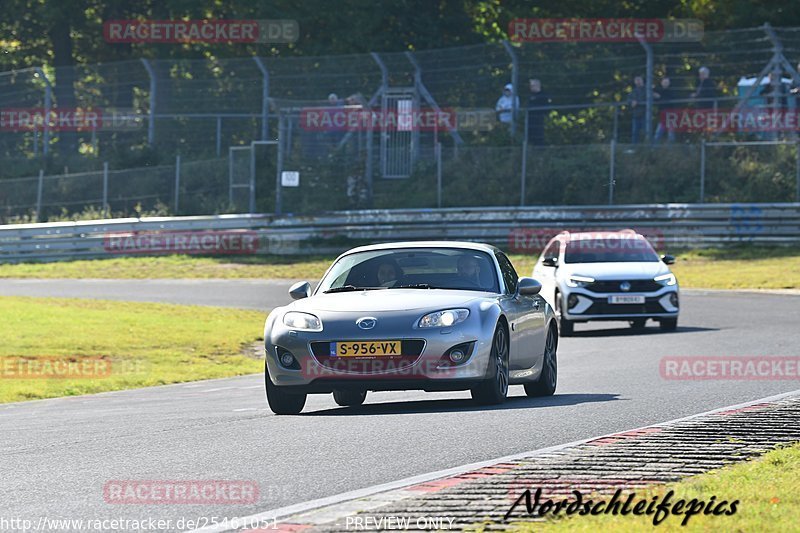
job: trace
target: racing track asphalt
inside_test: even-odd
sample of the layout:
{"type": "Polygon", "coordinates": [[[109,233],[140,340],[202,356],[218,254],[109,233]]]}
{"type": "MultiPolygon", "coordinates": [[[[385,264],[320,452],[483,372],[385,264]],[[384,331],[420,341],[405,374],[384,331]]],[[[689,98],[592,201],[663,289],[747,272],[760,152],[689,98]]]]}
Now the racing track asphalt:
{"type": "MultiPolygon", "coordinates": [[[[158,518],[242,516],[433,471],[655,423],[800,388],[797,380],[753,381],[667,381],[659,376],[659,361],[663,356],[758,355],[800,355],[800,296],[684,290],[679,330],[661,334],[654,325],[637,334],[621,323],[578,324],[576,337],[562,339],[559,349],[559,384],[556,396],[544,399],[526,399],[521,387],[511,387],[509,402],[499,407],[475,407],[464,393],[427,394],[416,392],[370,393],[363,408],[339,408],[329,396],[311,396],[302,415],[277,417],[266,409],[262,375],[248,376],[78,397],[0,405],[0,497],[2,517],[101,518],[158,518]],[[257,481],[261,500],[246,506],[133,505],[105,504],[102,486],[109,480],[223,479],[257,481]]],[[[103,297],[266,308],[285,302],[288,282],[212,281],[0,281],[0,294],[103,297]]]]}

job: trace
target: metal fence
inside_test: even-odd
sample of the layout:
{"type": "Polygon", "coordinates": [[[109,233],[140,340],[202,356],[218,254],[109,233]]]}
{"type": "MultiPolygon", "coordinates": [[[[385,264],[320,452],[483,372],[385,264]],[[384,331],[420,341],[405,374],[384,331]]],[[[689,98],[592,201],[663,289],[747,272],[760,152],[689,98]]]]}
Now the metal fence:
{"type": "Polygon", "coordinates": [[[0,181],[0,222],[33,222],[47,220],[72,219],[78,212],[84,218],[91,217],[166,214],[180,213],[185,215],[229,212],[234,210],[229,201],[228,162],[227,158],[182,162],[179,155],[172,164],[128,169],[109,170],[107,163],[98,171],[45,175],[43,171],[36,177],[14,178],[0,181]]]}
{"type": "MultiPolygon", "coordinates": [[[[794,146],[745,145],[740,140],[795,142],[795,133],[769,136],[732,132],[719,135],[683,134],[672,144],[631,146],[632,112],[626,101],[632,76],[650,74],[648,86],[669,75],[676,96],[690,103],[698,66],[709,65],[719,96],[706,104],[719,108],[764,104],[762,77],[778,68],[795,85],[800,79],[793,66],[800,57],[800,29],[763,27],[707,33],[699,43],[633,43],[495,43],[427,51],[342,56],[147,60],[81,66],[61,77],[73,81],[74,91],[64,91],[51,68],[33,68],[0,74],[0,108],[98,109],[108,113],[109,123],[89,130],[57,131],[46,127],[23,131],[1,128],[0,153],[4,155],[0,186],[0,213],[6,218],[34,213],[40,218],[91,207],[131,214],[140,203],[144,210],[183,214],[237,211],[307,213],[346,208],[580,204],[679,201],[772,201],[796,197],[794,146]],[[354,131],[309,129],[303,122],[304,111],[342,105],[381,114],[407,106],[491,119],[449,128],[400,130],[388,128],[354,131]],[[499,125],[494,116],[494,104],[508,81],[520,101],[514,122],[499,125]],[[527,78],[540,79],[552,102],[529,109],[527,78]],[[543,143],[530,140],[528,113],[544,113],[543,143]],[[118,154],[149,152],[157,152],[150,167],[128,162],[118,154]],[[184,170],[196,167],[174,188],[175,156],[180,154],[184,170]],[[299,172],[299,186],[282,186],[282,172],[299,172]],[[110,160],[111,170],[104,190],[103,162],[110,160]],[[754,176],[738,178],[748,167],[759,171],[754,176]],[[718,177],[735,174],[734,186],[718,177]],[[275,149],[252,142],[277,142],[275,149]]],[[[654,134],[657,102],[648,105],[646,138],[654,134]]],[[[796,97],[787,95],[786,106],[796,108],[796,97]]]]}
{"type": "Polygon", "coordinates": [[[371,158],[374,169],[380,163],[378,152],[370,149],[364,134],[354,135],[343,149],[334,150],[337,139],[314,139],[312,149],[329,148],[334,152],[309,156],[300,136],[294,144],[258,140],[247,146],[231,147],[227,158],[184,162],[179,155],[172,164],[111,171],[106,163],[101,170],[1,180],[0,194],[0,223],[16,223],[106,216],[191,215],[251,212],[304,215],[329,211],[367,208],[414,208],[628,204],[680,202],[717,203],[800,200],[800,143],[793,141],[728,142],[722,141],[652,145],[609,144],[532,146],[446,146],[439,142],[431,155],[418,164],[413,175],[404,179],[366,179],[364,159],[371,158]],[[289,186],[281,179],[286,172],[295,173],[297,180],[289,186]]]}
{"type": "Polygon", "coordinates": [[[311,217],[279,217],[260,215],[240,215],[102,220],[0,226],[0,263],[37,260],[45,261],[117,256],[121,254],[154,255],[162,253],[200,253],[206,255],[230,254],[232,243],[239,242],[241,254],[305,254],[338,253],[356,245],[386,241],[415,240],[466,240],[487,242],[517,253],[538,253],[551,237],[563,230],[612,230],[632,228],[646,235],[658,250],[697,248],[744,243],[768,245],[800,244],[800,203],[771,204],[724,204],[710,205],[684,204],[526,208],[479,208],[420,210],[372,210],[346,211],[311,217]]]}

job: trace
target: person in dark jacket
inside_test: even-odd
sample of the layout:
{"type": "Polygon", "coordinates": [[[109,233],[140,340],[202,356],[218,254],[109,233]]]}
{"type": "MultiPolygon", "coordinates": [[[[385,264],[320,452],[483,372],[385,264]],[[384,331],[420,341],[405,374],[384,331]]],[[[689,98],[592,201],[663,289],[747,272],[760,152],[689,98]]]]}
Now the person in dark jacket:
{"type": "Polygon", "coordinates": [[[692,98],[696,100],[695,105],[696,108],[713,108],[715,103],[711,100],[709,100],[717,97],[716,87],[713,81],[710,77],[710,70],[704,66],[698,69],[698,84],[696,89],[691,95],[692,98]]]}
{"type": "Polygon", "coordinates": [[[654,138],[654,142],[658,143],[666,133],[668,142],[673,143],[676,137],[674,129],[667,129],[663,115],[663,112],[673,107],[673,101],[677,99],[675,91],[671,86],[671,82],[670,78],[666,76],[662,78],[658,91],[653,93],[653,97],[658,102],[659,116],[659,122],[657,126],[654,138]]]}
{"type": "MultiPolygon", "coordinates": [[[[544,145],[544,123],[548,111],[545,109],[527,110],[528,134],[528,143],[538,146],[544,145]]],[[[542,90],[541,80],[533,78],[529,80],[529,93],[527,105],[528,108],[545,106],[549,106],[552,102],[550,96],[542,90]]]]}
{"type": "Polygon", "coordinates": [[[632,111],[632,144],[637,144],[640,136],[644,133],[645,127],[646,103],[647,96],[642,76],[636,76],[634,79],[634,84],[628,100],[630,106],[632,111]]]}
{"type": "Polygon", "coordinates": [[[787,107],[787,103],[788,91],[781,78],[781,71],[774,71],[769,73],[768,79],[769,85],[764,89],[764,93],[767,98],[767,106],[772,109],[782,109],[787,107]]]}

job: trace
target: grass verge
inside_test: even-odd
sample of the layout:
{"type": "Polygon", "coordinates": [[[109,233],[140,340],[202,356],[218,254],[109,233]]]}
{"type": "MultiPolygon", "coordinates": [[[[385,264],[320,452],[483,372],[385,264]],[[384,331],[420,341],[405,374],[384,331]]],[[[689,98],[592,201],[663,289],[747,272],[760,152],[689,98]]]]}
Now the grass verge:
{"type": "Polygon", "coordinates": [[[657,526],[653,526],[653,516],[615,516],[611,515],[577,516],[521,525],[514,529],[519,531],[580,532],[612,531],[619,532],[635,532],[655,530],[660,532],[713,531],[798,531],[797,510],[800,505],[800,443],[793,446],[776,449],[757,459],[704,474],[676,483],[651,489],[638,495],[636,500],[662,496],[670,490],[674,491],[673,502],[677,499],[710,501],[711,496],[716,496],[715,502],[739,500],[736,513],[730,516],[718,516],[699,514],[690,517],[685,527],[681,525],[684,516],[671,515],[657,526]]]}
{"type": "MultiPolygon", "coordinates": [[[[0,278],[69,278],[74,279],[99,278],[140,279],[216,278],[229,279],[319,279],[334,258],[330,256],[254,256],[217,258],[173,255],[153,257],[117,257],[108,259],[78,260],[69,262],[6,264],[0,265],[0,278]]],[[[767,247],[745,246],[722,249],[711,249],[673,252],[678,257],[673,269],[683,288],[737,289],[741,288],[764,289],[800,289],[800,247],[767,247]]],[[[520,275],[527,276],[531,275],[536,256],[515,254],[510,257],[520,275]]]]}
{"type": "Polygon", "coordinates": [[[186,278],[255,279],[287,279],[296,278],[319,279],[335,257],[324,256],[247,256],[203,257],[183,255],[169,255],[148,257],[123,257],[43,263],[0,264],[0,278],[30,278],[49,279],[58,278],[81,279],[180,279],[186,278]]]}
{"type": "Polygon", "coordinates": [[[245,348],[258,340],[265,317],[263,312],[222,308],[75,299],[0,297],[0,336],[4,341],[0,346],[0,402],[7,402],[76,395],[254,373],[263,370],[263,362],[247,355],[245,348]]]}

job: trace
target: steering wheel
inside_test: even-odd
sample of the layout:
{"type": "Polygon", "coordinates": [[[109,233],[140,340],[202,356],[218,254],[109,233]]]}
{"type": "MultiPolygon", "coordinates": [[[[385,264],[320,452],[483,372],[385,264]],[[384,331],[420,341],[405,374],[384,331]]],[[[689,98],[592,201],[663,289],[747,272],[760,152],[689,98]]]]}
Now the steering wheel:
{"type": "Polygon", "coordinates": [[[468,288],[474,288],[478,289],[482,288],[480,284],[476,281],[465,278],[460,278],[459,276],[458,280],[458,284],[459,286],[468,285],[468,288]]]}

